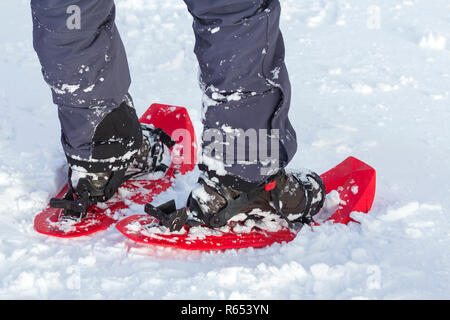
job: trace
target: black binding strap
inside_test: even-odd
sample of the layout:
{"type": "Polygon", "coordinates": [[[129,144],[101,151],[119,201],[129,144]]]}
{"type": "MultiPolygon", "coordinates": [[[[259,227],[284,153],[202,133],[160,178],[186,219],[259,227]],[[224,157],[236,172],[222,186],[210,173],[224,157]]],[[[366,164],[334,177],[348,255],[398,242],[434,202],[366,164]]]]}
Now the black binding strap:
{"type": "Polygon", "coordinates": [[[145,205],[145,212],[158,220],[162,225],[166,227],[172,232],[181,230],[186,223],[188,218],[186,207],[177,211],[176,206],[174,199],[160,206],[156,207],[150,204],[145,205]]]}
{"type": "Polygon", "coordinates": [[[170,149],[177,143],[170,137],[170,135],[160,128],[155,128],[152,133],[165,145],[170,149]]]}
{"type": "Polygon", "coordinates": [[[81,219],[86,216],[90,206],[98,202],[105,202],[114,196],[115,193],[119,187],[125,180],[125,170],[117,171],[112,173],[106,185],[102,196],[92,196],[95,191],[88,180],[84,178],[82,178],[78,181],[77,190],[74,189],[71,180],[72,171],[69,167],[69,188],[65,195],[62,199],[56,198],[52,198],[50,201],[50,207],[60,209],[64,209],[63,215],[68,216],[77,217],[81,219]]]}
{"type": "MultiPolygon", "coordinates": [[[[267,192],[266,185],[269,185],[275,181],[275,187],[279,184],[279,180],[285,172],[282,170],[263,183],[255,186],[247,192],[239,192],[237,198],[233,198],[227,190],[219,184],[215,186],[218,193],[225,199],[227,203],[223,209],[216,213],[210,214],[205,213],[194,199],[190,198],[194,205],[198,213],[198,217],[208,226],[212,228],[218,228],[226,225],[230,219],[239,214],[256,200],[263,192],[267,192]]],[[[279,208],[279,201],[277,201],[277,205],[279,208]]]]}
{"type": "Polygon", "coordinates": [[[282,175],[281,171],[269,180],[252,188],[249,192],[240,192],[236,198],[233,198],[227,190],[219,184],[215,186],[217,191],[227,202],[226,206],[221,210],[214,214],[208,214],[203,211],[197,201],[190,196],[188,202],[193,206],[199,220],[188,219],[186,208],[176,210],[174,199],[160,206],[156,207],[150,204],[145,205],[145,212],[159,220],[160,224],[170,229],[170,231],[179,231],[184,225],[193,226],[206,225],[212,228],[218,228],[226,225],[230,219],[239,214],[258,198],[263,192],[267,192],[265,189],[266,185],[275,181],[277,185],[279,179],[282,175]]]}
{"type": "Polygon", "coordinates": [[[313,207],[314,188],[310,180],[304,181],[304,179],[297,178],[304,188],[306,204],[302,214],[297,220],[290,221],[287,216],[282,213],[280,202],[280,178],[286,173],[282,170],[263,184],[257,185],[248,192],[240,192],[235,199],[222,185],[218,184],[214,186],[218,194],[225,199],[227,203],[223,209],[216,213],[212,214],[205,213],[197,201],[193,199],[191,194],[188,200],[189,206],[191,210],[197,212],[197,220],[189,219],[185,208],[176,211],[174,200],[157,207],[155,207],[150,204],[146,205],[145,210],[148,214],[159,220],[161,224],[173,231],[179,231],[184,225],[193,226],[206,225],[212,228],[217,228],[225,226],[233,217],[239,214],[248,207],[264,192],[269,192],[272,203],[277,214],[288,223],[290,228],[298,231],[306,224],[314,223],[313,216],[317,214],[322,207],[325,200],[325,196],[326,192],[324,183],[318,175],[314,173],[308,173],[306,176],[313,179],[320,185],[322,196],[321,201],[313,207]]]}
{"type": "Polygon", "coordinates": [[[325,185],[323,181],[318,174],[314,173],[315,172],[311,172],[305,175],[312,179],[319,184],[321,191],[322,198],[318,204],[316,205],[314,209],[311,208],[314,195],[313,192],[313,186],[309,179],[307,182],[302,182],[300,178],[296,178],[302,183],[305,193],[306,205],[303,213],[301,217],[297,219],[293,222],[304,224],[309,224],[314,223],[313,217],[318,213],[323,206],[325,200],[326,190],[325,185]]]}

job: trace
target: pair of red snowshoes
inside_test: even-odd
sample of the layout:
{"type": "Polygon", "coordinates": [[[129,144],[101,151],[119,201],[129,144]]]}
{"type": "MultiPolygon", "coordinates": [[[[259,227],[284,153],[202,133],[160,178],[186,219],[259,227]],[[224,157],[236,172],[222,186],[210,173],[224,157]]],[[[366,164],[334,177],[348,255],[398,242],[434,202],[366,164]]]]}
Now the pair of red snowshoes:
{"type": "MultiPolygon", "coordinates": [[[[157,220],[150,215],[142,214],[127,216],[121,212],[133,205],[141,205],[144,213],[144,205],[151,202],[156,196],[170,188],[178,176],[194,170],[196,164],[197,144],[195,132],[186,108],[157,104],[153,104],[140,119],[141,123],[150,124],[165,131],[176,143],[171,149],[172,163],[165,176],[156,180],[145,179],[129,180],[122,185],[115,196],[106,203],[100,203],[91,207],[87,217],[80,221],[60,219],[61,210],[49,207],[36,216],[34,226],[37,232],[54,237],[71,238],[89,235],[106,229],[115,224],[117,229],[128,238],[135,242],[148,245],[173,247],[190,250],[220,250],[253,247],[264,247],[272,244],[292,241],[298,233],[280,222],[275,225],[266,223],[245,225],[236,222],[219,229],[212,229],[205,226],[187,227],[177,232],[170,232],[165,228],[160,226],[157,220]]],[[[375,193],[376,174],[374,169],[356,158],[350,157],[321,176],[326,186],[327,193],[333,192],[333,198],[338,200],[330,213],[322,220],[346,224],[351,221],[350,213],[355,211],[368,213],[372,205],[375,193]]],[[[68,189],[67,185],[56,197],[62,197],[68,189]]]]}

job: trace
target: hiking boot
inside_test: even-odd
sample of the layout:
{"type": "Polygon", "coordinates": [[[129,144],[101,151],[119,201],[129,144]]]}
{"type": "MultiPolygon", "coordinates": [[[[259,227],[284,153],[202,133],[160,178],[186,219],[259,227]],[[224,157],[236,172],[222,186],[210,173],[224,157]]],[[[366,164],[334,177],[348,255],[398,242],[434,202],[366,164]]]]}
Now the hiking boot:
{"type": "Polygon", "coordinates": [[[197,219],[212,227],[223,227],[234,217],[239,214],[244,214],[251,217],[255,209],[268,213],[276,214],[288,222],[289,226],[293,227],[313,222],[313,218],[321,209],[325,200],[326,192],[322,179],[316,174],[309,171],[305,172],[291,173],[282,170],[262,184],[257,184],[246,192],[236,190],[205,178],[199,179],[199,186],[191,194],[188,200],[188,207],[197,219]]]}
{"type": "MultiPolygon", "coordinates": [[[[219,228],[225,226],[239,215],[243,214],[247,219],[258,219],[258,213],[275,214],[285,220],[290,228],[298,230],[305,224],[313,223],[313,218],[323,206],[326,194],[325,186],[320,176],[310,171],[294,173],[288,173],[282,170],[262,183],[252,184],[246,181],[236,185],[245,186],[245,190],[238,190],[222,184],[214,177],[210,179],[204,176],[199,179],[197,188],[192,191],[187,202],[187,208],[176,210],[174,199],[157,207],[147,203],[145,210],[148,214],[159,220],[160,224],[168,228],[171,232],[180,230],[185,226],[196,226],[205,225],[211,228],[219,228]]],[[[229,177],[228,181],[236,182],[241,178],[229,177]]]]}
{"type": "Polygon", "coordinates": [[[74,166],[69,168],[69,190],[62,199],[53,198],[50,202],[50,207],[63,209],[62,216],[71,219],[82,219],[86,217],[89,207],[99,202],[105,202],[112,198],[122,183],[130,179],[136,178],[151,173],[158,173],[164,176],[171,164],[171,159],[169,150],[175,143],[164,131],[158,128],[156,129],[151,125],[147,125],[141,124],[141,128],[143,139],[141,146],[128,168],[116,171],[102,172],[88,172],[83,168],[74,166]]]}

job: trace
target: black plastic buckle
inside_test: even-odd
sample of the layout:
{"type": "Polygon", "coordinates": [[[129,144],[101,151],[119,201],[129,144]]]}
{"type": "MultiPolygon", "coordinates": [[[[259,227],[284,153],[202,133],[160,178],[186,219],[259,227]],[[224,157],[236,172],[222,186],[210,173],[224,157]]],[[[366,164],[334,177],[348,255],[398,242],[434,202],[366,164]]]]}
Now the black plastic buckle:
{"type": "Polygon", "coordinates": [[[176,205],[174,200],[172,200],[156,207],[151,204],[146,204],[144,209],[146,213],[155,218],[164,226],[168,228],[172,232],[181,230],[186,223],[188,219],[186,208],[181,209],[177,210],[176,205]]]}
{"type": "Polygon", "coordinates": [[[75,217],[81,220],[86,216],[90,205],[88,193],[84,193],[79,197],[75,200],[69,190],[63,199],[55,198],[50,199],[50,207],[59,209],[63,209],[63,216],[72,218],[75,217]]]}

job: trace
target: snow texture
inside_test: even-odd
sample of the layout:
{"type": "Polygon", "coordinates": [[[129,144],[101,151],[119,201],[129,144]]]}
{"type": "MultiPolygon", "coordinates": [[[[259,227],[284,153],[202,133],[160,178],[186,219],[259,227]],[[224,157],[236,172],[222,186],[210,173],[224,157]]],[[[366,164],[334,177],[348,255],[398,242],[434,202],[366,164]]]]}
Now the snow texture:
{"type": "MultiPolygon", "coordinates": [[[[446,0],[387,0],[378,2],[367,0],[283,0],[282,27],[287,49],[287,62],[293,86],[291,118],[299,136],[300,148],[290,168],[306,167],[321,174],[351,154],[377,168],[378,188],[373,210],[367,215],[356,213],[352,215],[360,224],[339,225],[327,224],[313,229],[304,228],[293,242],[258,250],[250,249],[202,253],[139,246],[126,240],[114,227],[92,236],[73,240],[48,238],[33,231],[33,219],[66,182],[65,158],[58,138],[60,132],[56,107],[52,105],[50,93],[42,78],[39,63],[32,47],[29,0],[0,1],[0,4],[0,134],[0,299],[77,299],[256,299],[450,299],[450,164],[450,112],[449,108],[450,68],[450,3],[446,0]]],[[[127,49],[133,81],[131,92],[140,115],[153,102],[187,106],[197,131],[201,133],[202,97],[196,78],[198,66],[193,52],[194,39],[191,29],[191,18],[182,1],[176,0],[117,0],[118,24],[127,49]]],[[[180,179],[172,189],[155,200],[157,205],[175,196],[178,206],[182,206],[199,173],[194,172],[180,179]]],[[[142,213],[143,208],[134,205],[126,214],[142,213]]],[[[331,204],[340,200],[332,193],[327,201],[331,204]]]]}

